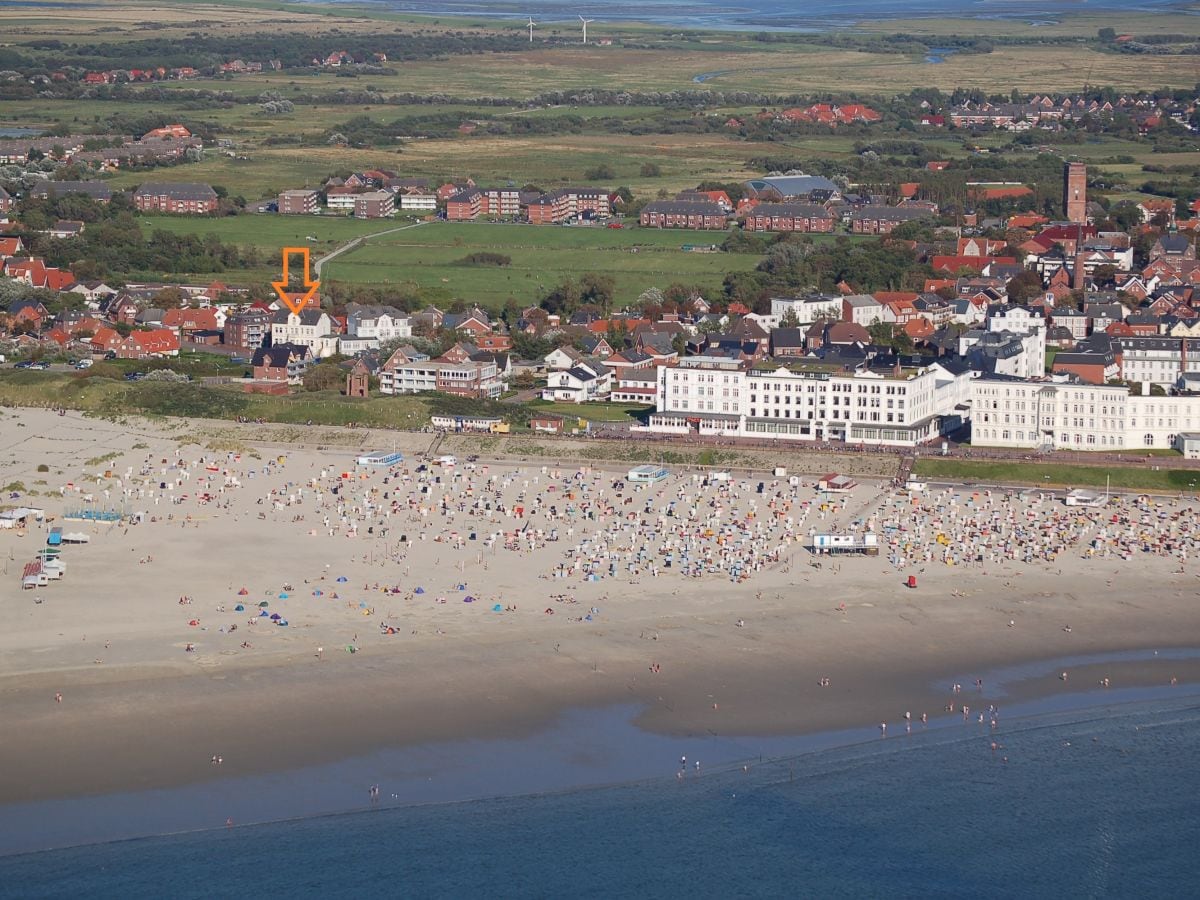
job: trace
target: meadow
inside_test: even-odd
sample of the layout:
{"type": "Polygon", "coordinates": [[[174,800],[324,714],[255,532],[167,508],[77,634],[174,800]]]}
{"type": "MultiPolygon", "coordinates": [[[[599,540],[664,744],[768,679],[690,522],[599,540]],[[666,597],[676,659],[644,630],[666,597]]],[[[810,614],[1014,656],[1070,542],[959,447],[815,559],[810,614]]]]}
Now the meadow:
{"type": "Polygon", "coordinates": [[[1200,478],[1200,471],[1189,469],[1090,466],[1060,463],[992,462],[925,458],[918,460],[913,469],[914,474],[925,478],[991,485],[1021,484],[1076,488],[1080,487],[1103,488],[1108,485],[1116,489],[1156,491],[1196,491],[1200,478]]]}
{"type": "MultiPolygon", "coordinates": [[[[751,269],[761,260],[758,254],[683,251],[683,245],[720,245],[726,233],[644,229],[631,224],[619,230],[598,226],[536,226],[514,223],[451,223],[436,221],[376,238],[327,263],[321,274],[324,282],[403,288],[431,302],[460,299],[499,309],[510,297],[521,303],[535,303],[559,283],[588,271],[614,276],[617,302],[630,302],[648,288],[680,283],[718,293],[726,273],[751,269]],[[474,265],[463,262],[469,254],[481,252],[498,253],[512,258],[510,266],[474,265]]],[[[224,218],[143,217],[143,230],[164,229],[178,234],[217,235],[227,243],[256,246],[272,259],[283,246],[308,246],[315,258],[357,237],[401,227],[405,220],[364,220],[325,216],[292,217],[269,214],[247,214],[224,218]]],[[[195,279],[217,276],[236,283],[277,278],[278,266],[260,269],[225,273],[187,273],[195,279]]]]}
{"type": "Polygon", "coordinates": [[[511,298],[522,304],[537,302],[558,284],[590,271],[614,277],[615,299],[618,304],[631,302],[650,286],[664,289],[674,282],[703,288],[709,295],[717,294],[726,273],[754,268],[761,257],[754,254],[683,251],[683,245],[719,245],[725,234],[718,232],[661,231],[631,227],[618,230],[595,226],[535,226],[515,224],[461,223],[437,222],[376,239],[330,262],[323,271],[323,279],[376,286],[391,285],[420,291],[430,301],[461,299],[497,308],[511,298]],[[497,267],[466,264],[463,260],[469,253],[494,252],[511,258],[511,264],[497,267]]]}

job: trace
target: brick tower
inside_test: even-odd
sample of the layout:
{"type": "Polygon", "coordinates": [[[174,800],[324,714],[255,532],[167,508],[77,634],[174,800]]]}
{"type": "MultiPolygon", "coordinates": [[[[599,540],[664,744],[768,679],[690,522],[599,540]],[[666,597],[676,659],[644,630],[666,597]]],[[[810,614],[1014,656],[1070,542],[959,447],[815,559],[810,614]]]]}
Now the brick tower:
{"type": "Polygon", "coordinates": [[[1073,223],[1086,224],[1086,165],[1079,162],[1070,162],[1065,166],[1064,207],[1067,220],[1073,223]]]}

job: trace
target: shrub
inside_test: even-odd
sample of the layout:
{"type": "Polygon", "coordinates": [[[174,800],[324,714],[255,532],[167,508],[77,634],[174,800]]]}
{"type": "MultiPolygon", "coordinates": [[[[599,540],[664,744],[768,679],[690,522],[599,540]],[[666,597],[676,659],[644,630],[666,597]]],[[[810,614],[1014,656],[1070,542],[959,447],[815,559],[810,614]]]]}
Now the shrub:
{"type": "Polygon", "coordinates": [[[508,266],[513,262],[510,256],[503,254],[491,252],[476,252],[467,255],[459,261],[459,264],[477,266],[508,266]]]}

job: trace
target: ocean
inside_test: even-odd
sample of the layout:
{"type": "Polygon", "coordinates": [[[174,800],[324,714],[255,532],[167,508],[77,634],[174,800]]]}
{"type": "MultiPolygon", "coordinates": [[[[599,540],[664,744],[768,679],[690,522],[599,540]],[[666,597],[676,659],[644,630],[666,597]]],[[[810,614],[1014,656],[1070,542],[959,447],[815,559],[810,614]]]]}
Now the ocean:
{"type": "Polygon", "coordinates": [[[688,897],[1192,897],[1200,880],[1200,814],[1195,799],[1199,785],[1200,697],[1160,693],[1158,699],[1025,716],[991,727],[965,725],[904,733],[762,761],[755,758],[615,785],[495,799],[399,807],[114,842],[0,858],[0,898],[79,897],[155,898],[232,896],[499,897],[631,896],[688,897]]]}
{"type": "Polygon", "coordinates": [[[1176,0],[1004,0],[808,0],[802,4],[789,0],[738,0],[728,3],[717,0],[607,0],[590,3],[567,3],[562,0],[375,0],[391,9],[415,14],[484,17],[523,21],[531,15],[541,24],[577,22],[579,14],[600,21],[635,21],[690,28],[753,30],[824,30],[846,26],[860,20],[966,17],[985,19],[1013,19],[1032,22],[1047,21],[1069,13],[1116,11],[1127,13],[1177,11],[1188,12],[1187,5],[1176,0]]]}

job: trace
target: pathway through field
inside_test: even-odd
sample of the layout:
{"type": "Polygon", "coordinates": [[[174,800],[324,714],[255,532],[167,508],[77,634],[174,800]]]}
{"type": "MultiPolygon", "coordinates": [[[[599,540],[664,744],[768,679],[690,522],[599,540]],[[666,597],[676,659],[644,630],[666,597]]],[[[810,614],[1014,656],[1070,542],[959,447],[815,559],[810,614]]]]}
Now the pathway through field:
{"type": "Polygon", "coordinates": [[[370,239],[391,234],[418,227],[428,223],[423,221],[397,227],[358,237],[338,247],[315,261],[314,266],[315,277],[319,280],[323,264],[365,243],[370,239]]]}

